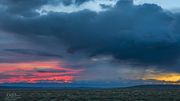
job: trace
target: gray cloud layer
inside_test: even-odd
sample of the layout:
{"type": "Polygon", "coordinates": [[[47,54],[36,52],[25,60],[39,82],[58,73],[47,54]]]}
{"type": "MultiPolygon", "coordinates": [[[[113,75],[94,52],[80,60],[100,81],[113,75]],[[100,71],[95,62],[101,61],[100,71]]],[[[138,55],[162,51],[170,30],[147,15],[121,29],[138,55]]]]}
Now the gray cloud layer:
{"type": "Polygon", "coordinates": [[[79,5],[85,2],[90,1],[88,0],[1,0],[0,3],[2,5],[6,8],[6,12],[13,13],[11,14],[16,14],[26,16],[30,16],[30,17],[35,15],[39,15],[38,14],[37,12],[33,12],[37,9],[43,6],[44,5],[50,4],[55,5],[59,4],[60,3],[64,4],[65,5],[75,4],[79,5]]]}
{"type": "MultiPolygon", "coordinates": [[[[114,8],[110,8],[108,11],[104,12],[97,13],[86,10],[69,14],[65,13],[60,13],[50,12],[46,15],[38,16],[40,15],[34,15],[35,11],[34,10],[44,4],[44,2],[35,0],[26,2],[21,0],[16,0],[20,2],[15,4],[12,0],[8,0],[6,3],[8,8],[1,11],[0,20],[0,29],[4,31],[10,32],[15,34],[27,37],[29,41],[34,42],[38,44],[38,42],[44,43],[43,46],[46,47],[46,43],[54,45],[52,48],[56,48],[60,47],[57,43],[63,44],[69,47],[67,52],[72,53],[79,51],[81,51],[89,57],[100,55],[112,55],[116,61],[122,61],[131,62],[140,65],[150,65],[157,66],[165,68],[172,70],[177,70],[177,68],[180,56],[180,44],[179,40],[180,26],[180,16],[177,14],[173,14],[167,11],[165,11],[160,7],[156,5],[152,4],[146,4],[137,6],[121,2],[118,2],[114,8]],[[26,13],[30,14],[31,17],[22,17],[12,14],[15,12],[21,12],[20,15],[26,13]],[[52,37],[58,40],[53,40],[47,37],[52,37]]],[[[22,53],[38,54],[37,51],[35,53],[31,51],[24,52],[24,49],[22,53]]],[[[81,0],[77,2],[85,2],[81,0]]]]}

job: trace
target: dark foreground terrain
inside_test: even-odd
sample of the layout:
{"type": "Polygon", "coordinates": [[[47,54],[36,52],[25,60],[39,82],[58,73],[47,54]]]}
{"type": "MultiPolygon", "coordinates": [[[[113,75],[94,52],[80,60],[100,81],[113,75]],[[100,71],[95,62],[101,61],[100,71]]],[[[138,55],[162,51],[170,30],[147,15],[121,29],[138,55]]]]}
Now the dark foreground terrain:
{"type": "Polygon", "coordinates": [[[0,101],[180,101],[180,89],[157,89],[147,88],[133,88],[113,89],[63,89],[58,89],[60,90],[54,89],[14,89],[10,88],[12,89],[0,89],[0,101]]]}

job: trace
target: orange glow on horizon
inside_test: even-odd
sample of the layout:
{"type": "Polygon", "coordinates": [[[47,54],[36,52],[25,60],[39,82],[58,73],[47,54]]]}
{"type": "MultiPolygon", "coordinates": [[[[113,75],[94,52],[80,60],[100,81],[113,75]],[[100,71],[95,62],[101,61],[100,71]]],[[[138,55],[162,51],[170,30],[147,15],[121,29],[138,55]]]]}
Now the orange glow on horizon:
{"type": "Polygon", "coordinates": [[[179,82],[180,80],[180,74],[176,73],[165,73],[161,74],[157,75],[158,74],[155,75],[147,76],[142,79],[144,80],[154,80],[168,82],[169,83],[180,84],[179,82]]]}
{"type": "Polygon", "coordinates": [[[35,62],[14,63],[0,63],[0,83],[16,83],[21,82],[34,83],[43,81],[44,82],[62,82],[67,83],[72,81],[76,78],[79,73],[83,71],[82,69],[66,68],[65,69],[62,65],[65,63],[58,61],[37,61],[35,62]]]}

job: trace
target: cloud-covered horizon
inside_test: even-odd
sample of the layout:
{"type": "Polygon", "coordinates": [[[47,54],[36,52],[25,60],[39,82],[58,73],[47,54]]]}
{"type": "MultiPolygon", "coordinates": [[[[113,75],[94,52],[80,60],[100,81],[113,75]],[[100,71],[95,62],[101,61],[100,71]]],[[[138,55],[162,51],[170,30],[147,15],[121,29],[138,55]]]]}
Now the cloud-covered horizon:
{"type": "MultiPolygon", "coordinates": [[[[76,69],[83,68],[86,70],[78,74],[84,78],[77,78],[80,80],[102,80],[106,81],[127,79],[128,80],[137,80],[146,78],[150,75],[144,75],[152,72],[157,76],[158,71],[165,73],[165,74],[159,76],[167,76],[166,73],[176,74],[175,76],[180,79],[178,74],[180,73],[179,65],[180,57],[180,14],[165,10],[156,4],[150,4],[134,5],[129,1],[128,3],[126,0],[120,1],[112,0],[114,1],[82,0],[65,0],[61,1],[57,0],[36,0],[30,1],[18,0],[15,2],[12,0],[2,0],[0,3],[0,27],[0,46],[0,63],[16,63],[38,61],[48,61],[52,60],[59,61],[63,61],[69,63],[69,67],[76,69]],[[98,5],[96,10],[101,9],[98,12],[84,8],[88,6],[91,7],[88,3],[93,3],[98,1],[98,5]],[[79,7],[78,10],[63,12],[60,11],[62,4],[65,8],[74,5],[73,7],[79,7]],[[109,74],[107,77],[106,74],[109,70],[109,74]],[[130,69],[135,69],[135,71],[130,71],[130,69]],[[56,9],[52,8],[49,7],[56,7],[56,9]],[[136,76],[138,78],[131,78],[136,76]],[[59,9],[59,4],[61,4],[59,9]]],[[[39,70],[41,73],[54,72],[53,70],[39,70]]],[[[153,77],[148,79],[157,80],[153,77]]]]}

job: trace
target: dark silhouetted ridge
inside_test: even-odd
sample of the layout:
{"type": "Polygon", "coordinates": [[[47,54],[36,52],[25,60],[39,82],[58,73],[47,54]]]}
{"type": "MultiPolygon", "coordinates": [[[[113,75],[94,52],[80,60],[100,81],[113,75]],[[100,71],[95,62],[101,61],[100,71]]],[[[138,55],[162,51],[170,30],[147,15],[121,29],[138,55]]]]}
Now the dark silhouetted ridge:
{"type": "Polygon", "coordinates": [[[134,88],[137,89],[135,88],[140,89],[180,89],[180,85],[137,85],[139,86],[126,87],[129,88],[134,88]]]}

